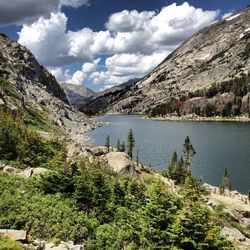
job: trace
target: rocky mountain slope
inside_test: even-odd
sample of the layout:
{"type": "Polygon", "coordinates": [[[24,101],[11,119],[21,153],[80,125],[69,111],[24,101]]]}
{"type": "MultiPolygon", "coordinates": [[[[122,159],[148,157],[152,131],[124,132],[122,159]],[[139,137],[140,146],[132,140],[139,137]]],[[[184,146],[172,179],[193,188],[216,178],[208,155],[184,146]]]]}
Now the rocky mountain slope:
{"type": "Polygon", "coordinates": [[[205,28],[196,33],[172,53],[153,71],[125,92],[121,91],[115,94],[119,98],[114,98],[112,102],[106,107],[106,111],[126,113],[157,113],[160,109],[164,109],[165,113],[178,112],[182,114],[188,112],[192,112],[196,109],[204,112],[206,106],[211,104],[215,106],[216,111],[221,112],[229,102],[231,106],[236,105],[239,110],[245,105],[245,109],[249,110],[248,93],[250,62],[249,54],[250,52],[250,5],[241,12],[236,13],[205,28]],[[240,82],[242,83],[240,89],[236,89],[240,82]],[[216,90],[211,94],[212,87],[216,90]],[[237,97],[240,97],[237,104],[237,97]]]}
{"type": "Polygon", "coordinates": [[[64,83],[60,85],[63,89],[71,105],[75,106],[84,105],[88,103],[94,98],[95,92],[90,89],[83,86],[78,86],[73,84],[65,83],[64,83]]]}
{"type": "Polygon", "coordinates": [[[121,98],[126,91],[137,83],[140,79],[136,78],[128,81],[119,85],[115,86],[103,91],[99,92],[96,93],[90,102],[85,105],[81,105],[80,110],[91,114],[95,114],[96,112],[105,110],[108,107],[121,98]]]}
{"type": "Polygon", "coordinates": [[[25,122],[39,130],[47,130],[47,131],[63,129],[65,131],[84,131],[96,125],[84,115],[70,106],[66,96],[63,90],[56,80],[44,67],[39,64],[30,51],[16,42],[12,41],[3,34],[0,34],[0,106],[7,106],[17,112],[19,109],[24,114],[25,122]]]}

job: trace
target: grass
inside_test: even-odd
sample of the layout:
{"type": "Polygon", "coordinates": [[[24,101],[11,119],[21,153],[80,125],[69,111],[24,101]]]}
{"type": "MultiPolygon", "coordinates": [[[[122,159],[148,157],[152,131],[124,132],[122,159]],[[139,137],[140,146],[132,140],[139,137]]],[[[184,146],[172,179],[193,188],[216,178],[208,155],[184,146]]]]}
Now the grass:
{"type": "Polygon", "coordinates": [[[6,94],[7,95],[16,103],[17,100],[21,100],[22,99],[22,95],[15,90],[8,81],[1,77],[0,78],[0,87],[6,94]]]}
{"type": "Polygon", "coordinates": [[[57,135],[61,135],[62,131],[57,127],[49,122],[48,121],[49,110],[46,106],[42,106],[42,111],[40,111],[34,108],[31,103],[25,104],[24,108],[20,106],[23,101],[23,96],[22,94],[17,92],[13,86],[6,80],[4,78],[0,77],[0,87],[4,92],[7,96],[9,96],[12,101],[21,111],[24,115],[24,119],[26,124],[30,127],[36,130],[40,130],[48,132],[53,132],[57,135]]]}

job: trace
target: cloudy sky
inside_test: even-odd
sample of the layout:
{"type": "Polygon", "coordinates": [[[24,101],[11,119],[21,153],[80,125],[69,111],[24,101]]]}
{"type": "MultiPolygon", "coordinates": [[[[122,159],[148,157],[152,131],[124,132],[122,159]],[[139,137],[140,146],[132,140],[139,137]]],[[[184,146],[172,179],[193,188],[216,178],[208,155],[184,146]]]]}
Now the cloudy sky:
{"type": "Polygon", "coordinates": [[[94,90],[104,89],[131,79],[144,76],[154,68],[170,53],[192,34],[202,28],[233,12],[244,8],[249,4],[249,0],[191,0],[187,1],[149,0],[18,0],[0,0],[0,32],[6,33],[9,37],[27,47],[35,55],[39,62],[48,68],[51,73],[55,75],[59,82],[67,82],[78,85],[84,85],[94,90]]]}

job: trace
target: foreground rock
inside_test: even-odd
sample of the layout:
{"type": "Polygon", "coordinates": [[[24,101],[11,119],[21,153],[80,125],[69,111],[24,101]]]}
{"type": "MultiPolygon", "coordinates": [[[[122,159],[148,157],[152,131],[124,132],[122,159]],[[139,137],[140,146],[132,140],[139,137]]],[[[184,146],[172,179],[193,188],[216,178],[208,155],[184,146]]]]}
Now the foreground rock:
{"type": "Polygon", "coordinates": [[[16,230],[4,229],[0,229],[0,234],[2,234],[7,237],[11,238],[13,240],[18,241],[22,241],[26,240],[27,233],[25,232],[27,231],[21,230],[16,230]]]}
{"type": "Polygon", "coordinates": [[[62,242],[57,246],[53,243],[46,243],[45,246],[45,250],[84,250],[84,247],[81,245],[73,245],[75,244],[71,241],[67,242],[62,242]]]}
{"type": "Polygon", "coordinates": [[[106,159],[107,159],[109,165],[114,172],[120,175],[123,175],[131,177],[139,177],[140,172],[136,169],[128,154],[127,154],[123,152],[111,152],[106,155],[106,159]]]}
{"type": "Polygon", "coordinates": [[[51,171],[45,168],[39,167],[35,168],[27,167],[26,169],[22,170],[19,169],[5,164],[4,163],[0,163],[2,167],[0,169],[1,170],[6,173],[14,175],[18,175],[27,178],[29,178],[36,175],[41,175],[46,173],[51,171]]]}

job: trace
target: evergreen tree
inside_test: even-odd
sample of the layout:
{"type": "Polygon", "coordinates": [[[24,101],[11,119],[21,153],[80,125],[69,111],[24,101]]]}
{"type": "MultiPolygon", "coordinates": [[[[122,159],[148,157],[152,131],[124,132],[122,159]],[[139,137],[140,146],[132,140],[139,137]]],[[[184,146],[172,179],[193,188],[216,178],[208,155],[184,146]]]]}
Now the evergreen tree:
{"type": "Polygon", "coordinates": [[[133,150],[135,143],[135,142],[132,129],[130,128],[127,139],[127,152],[128,154],[131,158],[132,160],[133,156],[133,150]]]}
{"type": "Polygon", "coordinates": [[[230,175],[226,167],[224,170],[224,172],[222,182],[222,184],[220,188],[221,195],[222,194],[226,193],[225,192],[225,190],[231,190],[231,184],[230,175]]]}
{"type": "Polygon", "coordinates": [[[174,175],[176,172],[178,165],[178,157],[176,151],[174,151],[172,155],[171,164],[170,162],[169,168],[169,172],[170,176],[174,175]]]}
{"type": "Polygon", "coordinates": [[[118,138],[116,147],[118,151],[121,151],[121,144],[119,139],[118,138]]]}
{"type": "Polygon", "coordinates": [[[136,152],[136,163],[138,167],[139,164],[139,149],[137,149],[136,152]]]}
{"type": "Polygon", "coordinates": [[[126,148],[125,142],[123,141],[120,147],[120,151],[123,152],[125,152],[126,148]]]}
{"type": "Polygon", "coordinates": [[[191,161],[192,157],[196,154],[195,148],[194,150],[193,146],[190,141],[189,137],[187,136],[185,140],[183,146],[183,150],[184,156],[185,162],[184,160],[188,173],[189,171],[191,175],[191,161]]]}
{"type": "Polygon", "coordinates": [[[110,137],[108,134],[105,140],[105,148],[106,146],[109,153],[110,151],[110,137]]]}

